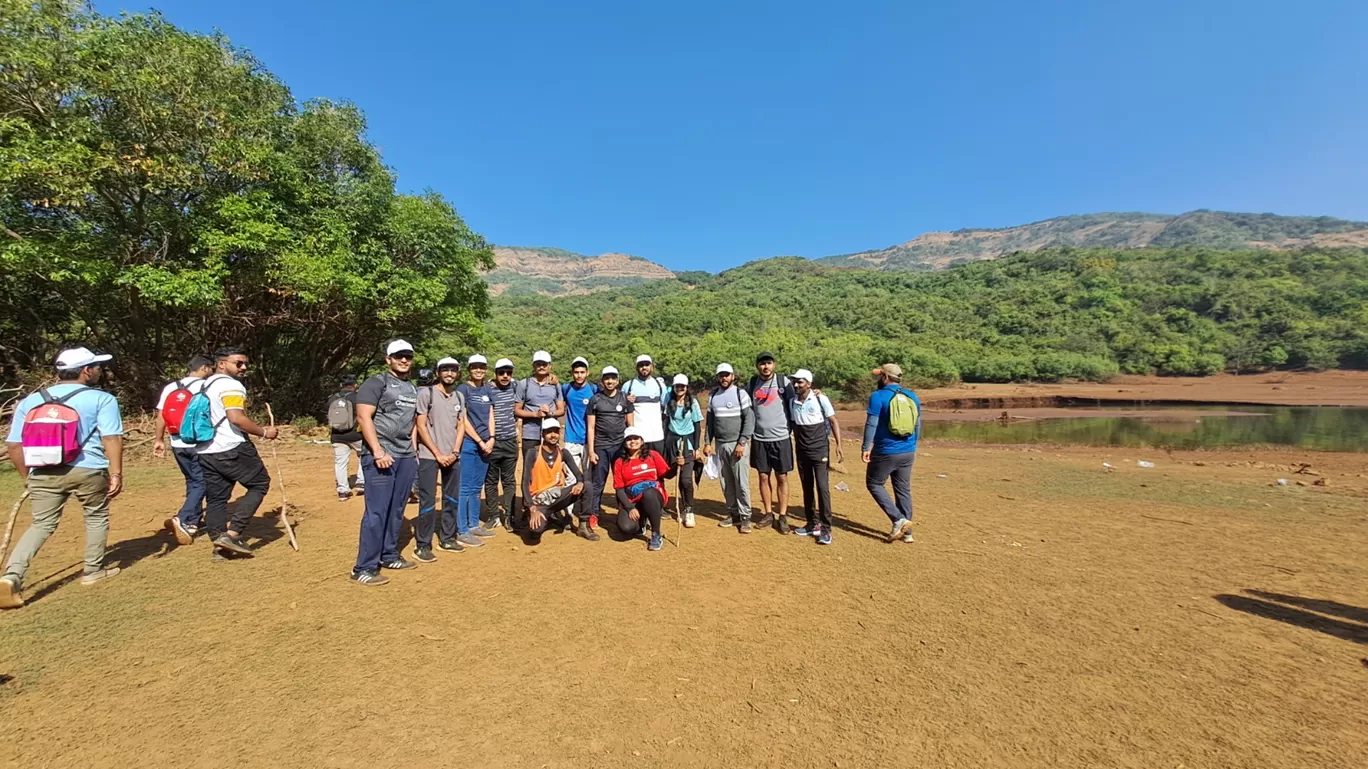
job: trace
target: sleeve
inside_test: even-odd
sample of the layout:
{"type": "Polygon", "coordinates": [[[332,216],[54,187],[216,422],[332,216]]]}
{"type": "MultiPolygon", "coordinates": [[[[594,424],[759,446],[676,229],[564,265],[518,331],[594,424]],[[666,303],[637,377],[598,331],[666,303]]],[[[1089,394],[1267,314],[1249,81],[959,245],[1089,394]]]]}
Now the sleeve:
{"type": "Polygon", "coordinates": [[[432,391],[431,387],[423,387],[419,389],[416,401],[416,410],[418,415],[426,416],[431,409],[432,397],[432,391]]]}
{"type": "Polygon", "coordinates": [[[824,417],[829,418],[835,416],[835,411],[828,397],[822,394],[819,398],[819,403],[824,417]]]}
{"type": "Polygon", "coordinates": [[[31,394],[22,400],[15,409],[7,438],[7,442],[12,443],[20,443],[22,436],[22,429],[24,421],[28,413],[36,402],[41,399],[35,394],[31,394]]]}
{"type": "Polygon", "coordinates": [[[245,387],[235,380],[228,378],[220,385],[219,390],[221,401],[225,410],[234,409],[241,410],[245,409],[246,397],[245,387]]]}
{"type": "Polygon", "coordinates": [[[561,398],[564,399],[568,396],[568,392],[570,387],[570,383],[564,383],[564,382],[559,385],[558,389],[561,395],[561,398]]]}
{"type": "Polygon", "coordinates": [[[170,393],[174,391],[177,383],[173,382],[165,386],[160,393],[155,409],[159,411],[163,410],[167,399],[170,393]]]}
{"type": "Polygon", "coordinates": [[[624,487],[618,486],[615,493],[619,508],[623,510],[631,510],[635,508],[624,487]]]}
{"type": "Polygon", "coordinates": [[[876,418],[880,416],[882,409],[882,405],[877,397],[879,391],[877,391],[869,397],[866,414],[876,418]]]}
{"type": "Polygon", "coordinates": [[[567,450],[562,449],[562,459],[564,463],[569,469],[578,482],[585,482],[586,478],[571,453],[567,450]]]}
{"type": "Polygon", "coordinates": [[[377,407],[384,390],[383,380],[379,377],[371,377],[364,382],[356,392],[356,404],[377,407]]]}
{"type": "Polygon", "coordinates": [[[526,400],[527,388],[526,379],[519,379],[514,384],[514,400],[515,404],[525,404],[526,400]]]}
{"type": "Polygon", "coordinates": [[[742,425],[739,437],[747,443],[754,437],[755,417],[753,406],[749,395],[742,392],[739,399],[742,406],[742,425]]]}
{"type": "Polygon", "coordinates": [[[862,441],[862,451],[870,451],[877,431],[878,420],[878,416],[874,414],[868,414],[866,420],[862,441]]]}
{"type": "Polygon", "coordinates": [[[97,413],[97,424],[101,437],[112,436],[120,436],[124,433],[122,420],[117,401],[112,395],[102,393],[97,413]]]}
{"type": "Polygon", "coordinates": [[[556,387],[555,390],[554,401],[559,402],[564,402],[566,399],[565,393],[563,388],[564,386],[556,387]]]}

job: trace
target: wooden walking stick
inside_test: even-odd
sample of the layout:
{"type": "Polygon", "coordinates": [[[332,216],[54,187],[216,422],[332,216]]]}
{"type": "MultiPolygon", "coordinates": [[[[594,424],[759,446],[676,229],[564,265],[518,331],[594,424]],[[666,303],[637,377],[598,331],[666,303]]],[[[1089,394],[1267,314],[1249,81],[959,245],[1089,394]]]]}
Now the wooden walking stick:
{"type": "MultiPolygon", "coordinates": [[[[287,512],[288,506],[283,475],[280,468],[277,449],[274,441],[271,441],[272,452],[282,499],[282,504],[280,512],[280,520],[288,535],[290,544],[295,551],[299,551],[299,547],[292,527],[288,520],[287,512]]],[[[271,406],[267,402],[266,407],[271,428],[275,428],[275,420],[271,406]]]]}
{"type": "Polygon", "coordinates": [[[9,545],[17,516],[25,500],[29,498],[29,492],[26,487],[23,493],[12,509],[4,534],[3,539],[0,543],[0,564],[4,564],[4,559],[7,554],[9,545]]]}
{"type": "MultiPolygon", "coordinates": [[[[682,505],[682,494],[676,496],[676,516],[678,527],[677,532],[677,536],[675,544],[677,549],[681,547],[684,516],[682,505]]],[[[687,443],[683,438],[679,438],[676,444],[679,456],[683,456],[683,451],[686,447],[687,443]]]]}

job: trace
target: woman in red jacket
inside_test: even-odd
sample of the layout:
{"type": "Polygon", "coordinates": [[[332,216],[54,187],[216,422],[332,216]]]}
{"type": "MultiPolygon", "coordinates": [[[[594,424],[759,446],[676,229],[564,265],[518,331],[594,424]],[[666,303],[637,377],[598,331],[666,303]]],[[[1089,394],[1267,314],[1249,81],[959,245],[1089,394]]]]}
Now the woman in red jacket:
{"type": "Polygon", "coordinates": [[[663,481],[674,476],[678,468],[670,466],[658,452],[645,448],[644,438],[640,428],[630,427],[626,430],[623,450],[614,461],[613,472],[618,504],[617,528],[624,534],[634,537],[642,531],[642,515],[648,519],[652,532],[647,550],[656,551],[662,548],[661,520],[668,497],[663,481]]]}

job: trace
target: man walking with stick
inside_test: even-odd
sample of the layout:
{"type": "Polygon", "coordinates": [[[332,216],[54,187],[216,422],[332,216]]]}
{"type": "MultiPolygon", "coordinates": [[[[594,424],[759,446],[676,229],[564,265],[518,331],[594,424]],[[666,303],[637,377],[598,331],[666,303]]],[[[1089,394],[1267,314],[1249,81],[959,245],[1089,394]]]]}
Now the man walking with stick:
{"type": "Polygon", "coordinates": [[[388,370],[368,379],[357,392],[356,416],[363,438],[362,470],[366,483],[365,508],[361,522],[358,555],[350,578],[359,585],[376,586],[387,584],[388,580],[379,569],[401,570],[415,568],[417,564],[402,557],[398,550],[398,537],[404,509],[417,474],[418,463],[414,446],[417,400],[417,390],[409,379],[414,357],[413,347],[401,338],[388,343],[385,351],[388,370]]]}

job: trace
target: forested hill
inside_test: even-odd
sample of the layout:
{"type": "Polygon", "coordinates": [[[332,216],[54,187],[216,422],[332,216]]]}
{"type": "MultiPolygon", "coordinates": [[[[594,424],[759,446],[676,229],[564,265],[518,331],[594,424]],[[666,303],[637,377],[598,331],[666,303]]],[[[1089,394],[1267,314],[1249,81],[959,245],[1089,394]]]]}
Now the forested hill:
{"type": "Polygon", "coordinates": [[[928,270],[965,262],[992,259],[1020,251],[1034,251],[1056,246],[1124,248],[1196,246],[1214,249],[1328,247],[1368,247],[1368,222],[1357,222],[1327,217],[1298,217],[1199,210],[1177,216],[1140,213],[1101,213],[1060,217],[1021,226],[998,229],[974,229],[926,233],[910,241],[889,248],[824,258],[819,261],[836,266],[865,267],[884,270],[928,270]]]}
{"type": "Polygon", "coordinates": [[[729,361],[745,372],[760,349],[777,353],[782,369],[811,368],[822,386],[859,392],[872,365],[888,360],[900,361],[918,382],[1104,379],[1118,372],[1193,375],[1267,368],[1368,368],[1368,249],[1318,249],[1246,251],[1077,249],[1056,248],[924,273],[830,268],[796,257],[752,263],[688,285],[673,279],[573,298],[506,296],[495,300],[483,347],[488,354],[507,354],[524,363],[532,350],[546,348],[562,363],[582,353],[595,368],[610,364],[629,369],[635,354],[650,351],[667,371],[709,378],[717,361],[729,361]]]}

